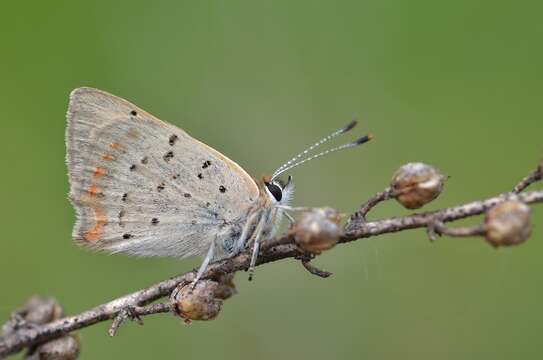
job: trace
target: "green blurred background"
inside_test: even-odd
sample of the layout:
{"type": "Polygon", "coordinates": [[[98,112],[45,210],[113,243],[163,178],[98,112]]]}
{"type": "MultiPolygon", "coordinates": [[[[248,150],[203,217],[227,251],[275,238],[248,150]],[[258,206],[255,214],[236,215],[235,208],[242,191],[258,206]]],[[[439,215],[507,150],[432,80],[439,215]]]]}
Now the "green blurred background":
{"type": "MultiPolygon", "coordinates": [[[[177,125],[237,161],[254,176],[269,173],[303,147],[356,117],[362,122],[358,134],[371,131],[377,138],[367,146],[328,157],[292,172],[298,188],[294,205],[329,205],[349,213],[372,194],[383,189],[398,166],[409,161],[422,161],[435,165],[451,176],[441,197],[427,207],[428,211],[506,191],[533,168],[542,155],[542,4],[538,2],[484,1],[224,1],[58,1],[4,2],[0,19],[0,158],[2,165],[0,227],[1,320],[33,293],[56,296],[70,315],[199,265],[199,260],[141,259],[90,253],[76,247],[69,239],[75,216],[66,196],[68,187],[64,157],[65,114],[69,92],[77,86],[93,86],[124,97],[162,119],[177,125]]],[[[214,358],[219,359],[331,359],[338,358],[397,359],[540,359],[543,326],[541,274],[543,270],[542,207],[534,207],[535,230],[529,242],[517,248],[495,250],[479,239],[441,239],[432,245],[422,230],[398,233],[336,247],[315,262],[335,274],[327,280],[311,276],[295,261],[284,261],[259,268],[252,284],[243,273],[237,275],[238,295],[226,302],[218,320],[185,326],[179,319],[163,315],[146,319],[145,326],[126,325],[114,339],[107,336],[108,322],[81,331],[82,359],[214,358]]],[[[373,213],[372,218],[409,213],[394,203],[384,204],[373,213]]]]}

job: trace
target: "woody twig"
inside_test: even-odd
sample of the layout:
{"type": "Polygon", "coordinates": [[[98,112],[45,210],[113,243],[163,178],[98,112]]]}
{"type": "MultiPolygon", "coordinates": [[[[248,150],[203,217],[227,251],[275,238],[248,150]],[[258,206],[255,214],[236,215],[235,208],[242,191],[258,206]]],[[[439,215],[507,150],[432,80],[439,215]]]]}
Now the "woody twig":
{"type": "MultiPolygon", "coordinates": [[[[394,176],[392,183],[386,190],[374,196],[356,212],[334,241],[341,244],[384,234],[419,228],[427,229],[433,239],[439,236],[482,236],[494,246],[514,245],[526,240],[530,232],[528,204],[543,203],[543,190],[523,192],[529,185],[541,180],[541,166],[516,185],[514,190],[489,198],[435,211],[369,221],[366,216],[377,203],[389,199],[395,199],[406,208],[417,208],[436,198],[442,190],[445,178],[436,170],[423,164],[408,164],[400,169],[394,176]],[[485,220],[475,227],[465,228],[450,228],[444,224],[485,213],[485,220]]],[[[28,325],[24,317],[25,313],[17,312],[4,328],[4,333],[0,340],[0,358],[19,352],[67,335],[75,331],[105,321],[114,320],[109,334],[114,335],[126,320],[134,320],[160,313],[175,313],[182,316],[190,316],[190,311],[179,310],[180,303],[172,304],[173,299],[184,299],[185,303],[193,295],[205,300],[207,284],[227,284],[214,286],[210,296],[215,299],[224,299],[231,295],[233,287],[231,279],[225,280],[225,276],[248,268],[252,249],[247,249],[236,256],[211,264],[203,276],[203,286],[185,293],[184,285],[190,283],[195,275],[195,270],[162,281],[77,314],[43,323],[28,325]],[[162,303],[150,304],[160,299],[167,299],[162,303]],[[170,297],[173,291],[177,296],[170,297]]],[[[308,252],[300,247],[293,231],[263,243],[257,265],[261,265],[289,258],[302,259],[306,268],[319,276],[328,275],[309,264],[308,252]]],[[[220,302],[208,302],[206,308],[220,309],[220,302]]],[[[189,301],[190,305],[199,305],[189,301]]]]}

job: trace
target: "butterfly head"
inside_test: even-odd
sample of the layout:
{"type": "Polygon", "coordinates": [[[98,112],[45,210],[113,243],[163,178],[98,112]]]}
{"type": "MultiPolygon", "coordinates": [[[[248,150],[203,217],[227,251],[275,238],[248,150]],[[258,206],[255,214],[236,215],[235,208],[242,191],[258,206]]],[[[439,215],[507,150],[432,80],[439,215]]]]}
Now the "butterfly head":
{"type": "Polygon", "coordinates": [[[272,203],[277,204],[284,205],[288,203],[291,198],[293,193],[294,187],[291,176],[289,176],[286,183],[279,179],[272,180],[268,177],[263,178],[263,187],[265,191],[272,203]]]}

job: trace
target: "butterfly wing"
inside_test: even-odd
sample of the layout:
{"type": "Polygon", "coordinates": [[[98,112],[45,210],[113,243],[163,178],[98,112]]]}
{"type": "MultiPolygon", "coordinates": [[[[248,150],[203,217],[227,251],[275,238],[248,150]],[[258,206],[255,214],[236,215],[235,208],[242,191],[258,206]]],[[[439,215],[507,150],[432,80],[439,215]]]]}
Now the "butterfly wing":
{"type": "Polygon", "coordinates": [[[102,91],[90,88],[78,88],[71,93],[67,117],[68,121],[66,136],[71,201],[77,211],[77,220],[72,234],[77,243],[85,247],[142,256],[163,256],[186,257],[194,255],[204,255],[215,238],[237,237],[242,223],[259,194],[258,186],[240,166],[215,150],[198,141],[179,128],[158,119],[127,101],[102,91]]]}

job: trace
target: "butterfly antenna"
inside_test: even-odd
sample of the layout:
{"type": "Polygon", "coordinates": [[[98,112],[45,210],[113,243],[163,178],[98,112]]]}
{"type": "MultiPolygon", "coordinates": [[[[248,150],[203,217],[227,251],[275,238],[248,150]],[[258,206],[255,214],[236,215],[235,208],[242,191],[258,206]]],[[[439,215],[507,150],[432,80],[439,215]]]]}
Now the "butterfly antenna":
{"type": "Polygon", "coordinates": [[[357,140],[337,147],[327,150],[306,158],[291,165],[283,168],[275,172],[270,181],[272,181],[283,173],[302,164],[320,157],[337,151],[359,146],[369,141],[374,137],[370,134],[362,137],[357,140]]]}
{"type": "Polygon", "coordinates": [[[297,155],[287,162],[282,165],[272,174],[272,178],[275,178],[278,173],[282,172],[282,170],[286,168],[293,163],[317,147],[336,137],[345,133],[351,130],[357,125],[357,121],[353,119],[353,121],[329,135],[323,138],[302,152],[297,155]]]}

